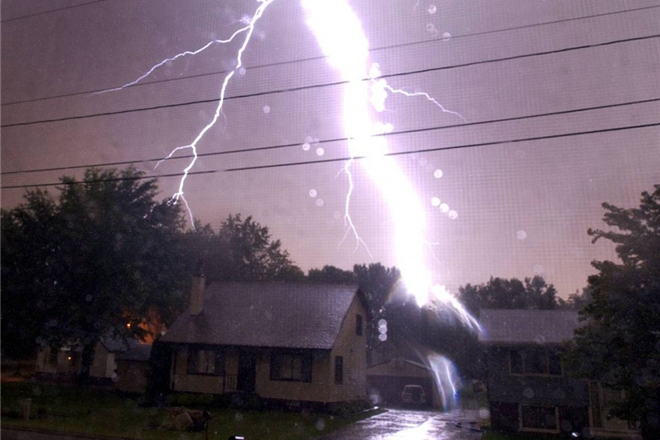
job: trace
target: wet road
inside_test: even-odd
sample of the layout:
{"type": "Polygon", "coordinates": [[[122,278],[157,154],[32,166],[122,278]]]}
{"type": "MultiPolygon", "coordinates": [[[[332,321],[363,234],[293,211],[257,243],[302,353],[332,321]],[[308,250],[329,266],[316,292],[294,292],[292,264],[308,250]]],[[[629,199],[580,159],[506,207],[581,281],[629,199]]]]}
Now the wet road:
{"type": "Polygon", "coordinates": [[[476,413],[472,412],[452,413],[443,413],[397,409],[391,409],[386,412],[361,421],[321,438],[321,440],[431,440],[477,440],[481,438],[481,433],[471,430],[472,427],[476,428],[476,413]]]}

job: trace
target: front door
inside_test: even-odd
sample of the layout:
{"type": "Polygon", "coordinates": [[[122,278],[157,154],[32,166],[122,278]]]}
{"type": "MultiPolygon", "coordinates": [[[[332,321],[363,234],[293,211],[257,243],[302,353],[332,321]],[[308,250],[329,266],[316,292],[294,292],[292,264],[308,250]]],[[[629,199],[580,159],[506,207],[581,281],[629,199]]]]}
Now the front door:
{"type": "Polygon", "coordinates": [[[245,392],[255,392],[256,368],[256,357],[254,353],[248,352],[239,352],[239,359],[237,383],[237,390],[245,392]]]}

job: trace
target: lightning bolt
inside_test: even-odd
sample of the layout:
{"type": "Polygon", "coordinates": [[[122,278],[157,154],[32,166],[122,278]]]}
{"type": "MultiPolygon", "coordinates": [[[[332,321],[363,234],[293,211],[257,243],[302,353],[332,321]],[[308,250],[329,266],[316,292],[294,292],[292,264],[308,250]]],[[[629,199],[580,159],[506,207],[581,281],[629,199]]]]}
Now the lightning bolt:
{"type": "Polygon", "coordinates": [[[180,199],[184,204],[189,214],[192,226],[194,221],[192,212],[188,203],[184,196],[184,188],[189,172],[195,165],[198,158],[197,145],[204,136],[217,122],[222,112],[227,88],[232,78],[243,66],[242,56],[252,38],[256,24],[263,15],[268,6],[276,0],[258,0],[259,5],[251,18],[244,20],[247,24],[233,33],[230,37],[224,40],[220,39],[213,40],[196,50],[181,52],[172,57],[163,60],[156,64],[140,77],[122,86],[97,92],[98,94],[122,90],[137,84],[145,79],[162,66],[179,58],[187,56],[194,56],[214,45],[232,43],[241,33],[246,35],[237,52],[237,60],[235,68],[227,74],[222,82],[218,104],[211,120],[198,134],[190,144],[174,148],[166,157],[157,163],[156,167],[162,162],[170,158],[180,150],[191,150],[193,156],[187,167],[183,171],[183,175],[180,179],[177,192],[170,199],[170,203],[176,204],[180,199]]]}

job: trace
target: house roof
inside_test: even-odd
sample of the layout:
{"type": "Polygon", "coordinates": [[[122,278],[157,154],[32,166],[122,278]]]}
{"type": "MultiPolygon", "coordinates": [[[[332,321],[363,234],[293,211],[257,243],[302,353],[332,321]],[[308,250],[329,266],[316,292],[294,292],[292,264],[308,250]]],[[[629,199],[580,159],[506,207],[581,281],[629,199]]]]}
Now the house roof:
{"type": "Polygon", "coordinates": [[[492,345],[541,344],[558,344],[566,340],[572,339],[576,328],[580,326],[577,312],[565,310],[530,310],[508,309],[482,309],[479,320],[483,330],[479,335],[479,340],[492,345]]]}
{"type": "Polygon", "coordinates": [[[127,351],[121,352],[116,354],[116,360],[141,361],[149,361],[152,346],[145,344],[137,344],[127,351]]]}
{"type": "Polygon", "coordinates": [[[109,333],[109,334],[101,338],[100,342],[109,352],[114,353],[119,353],[129,351],[142,344],[134,338],[125,338],[121,336],[109,333]]]}
{"type": "Polygon", "coordinates": [[[193,317],[187,309],[162,338],[161,342],[196,344],[317,349],[331,349],[350,306],[358,290],[357,285],[244,282],[212,284],[206,289],[202,313],[193,317]]]}

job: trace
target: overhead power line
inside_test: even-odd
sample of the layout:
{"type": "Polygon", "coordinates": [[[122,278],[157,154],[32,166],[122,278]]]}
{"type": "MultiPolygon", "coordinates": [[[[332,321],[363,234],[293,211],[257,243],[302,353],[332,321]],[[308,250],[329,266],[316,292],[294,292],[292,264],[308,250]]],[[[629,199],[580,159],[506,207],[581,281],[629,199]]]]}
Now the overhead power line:
{"type": "Polygon", "coordinates": [[[77,8],[94,4],[96,4],[108,1],[109,0],[96,0],[85,3],[64,7],[53,9],[31,14],[16,17],[7,19],[0,21],[0,23],[6,23],[15,21],[53,13],[77,8]]]}
{"type": "MultiPolygon", "coordinates": [[[[451,36],[452,40],[495,34],[563,23],[575,21],[629,13],[653,9],[660,8],[660,5],[655,5],[643,7],[623,10],[557,20],[485,31],[462,34],[451,36]]],[[[0,104],[3,106],[37,102],[63,98],[88,95],[106,90],[109,88],[102,88],[56,95],[9,102],[0,104]]],[[[230,70],[220,70],[211,72],[166,79],[140,82],[129,87],[131,88],[159,84],[225,74],[230,70]]],[[[435,44],[442,44],[446,41],[441,38],[437,38],[413,42],[380,46],[368,49],[371,53],[384,50],[422,45],[435,44]]],[[[280,66],[297,64],[326,59],[327,55],[318,56],[299,59],[262,64],[249,67],[250,70],[254,70],[280,66]]]]}
{"type": "MultiPolygon", "coordinates": [[[[423,149],[387,153],[383,156],[391,157],[434,152],[486,147],[491,146],[522,143],[596,134],[607,133],[647,128],[660,126],[660,122],[628,126],[621,126],[595,130],[574,132],[550,135],[503,140],[423,149]]],[[[187,176],[213,174],[277,168],[314,165],[352,160],[361,160],[367,158],[366,156],[357,156],[353,157],[346,157],[326,159],[311,161],[289,162],[273,164],[238,167],[189,172],[187,176]]],[[[155,176],[137,176],[128,178],[122,177],[107,179],[88,180],[68,182],[59,182],[17,185],[3,187],[2,190],[35,188],[68,185],[137,180],[181,177],[185,174],[180,172],[155,176]]]]}
{"type": "MultiPolygon", "coordinates": [[[[587,45],[575,46],[559,49],[487,60],[476,61],[448,66],[421,69],[382,75],[378,78],[385,79],[453,69],[469,67],[477,65],[490,64],[534,57],[544,56],[580,50],[590,49],[612,45],[646,40],[660,37],[660,33],[646,36],[615,40],[587,45]]],[[[60,122],[126,114],[195,105],[209,103],[219,102],[219,98],[210,98],[212,99],[197,100],[180,103],[137,108],[65,117],[7,124],[0,126],[4,128],[27,126],[39,124],[60,122]]],[[[225,101],[270,95],[281,94],[348,84],[349,81],[337,81],[333,82],[287,88],[225,97],[225,101]]],[[[368,81],[372,78],[364,78],[363,81],[368,81]]]]}
{"type": "MultiPolygon", "coordinates": [[[[621,107],[644,104],[660,101],[660,97],[650,98],[649,99],[610,104],[534,114],[530,115],[518,116],[465,123],[428,127],[398,131],[383,134],[378,136],[393,136],[456,128],[461,128],[525,120],[537,118],[579,113],[621,107]]],[[[68,166],[41,168],[1,172],[0,175],[4,176],[44,172],[49,172],[70,170],[118,166],[162,161],[163,157],[156,158],[127,160],[123,161],[105,162],[68,166]]],[[[300,147],[301,142],[263,146],[245,149],[239,149],[202,153],[198,153],[196,157],[206,157],[246,153],[257,152],[289,148],[300,147]]],[[[347,141],[346,137],[321,139],[317,144],[326,144],[347,141]]],[[[182,155],[169,158],[168,161],[187,159],[192,159],[194,155],[182,155]]]]}

